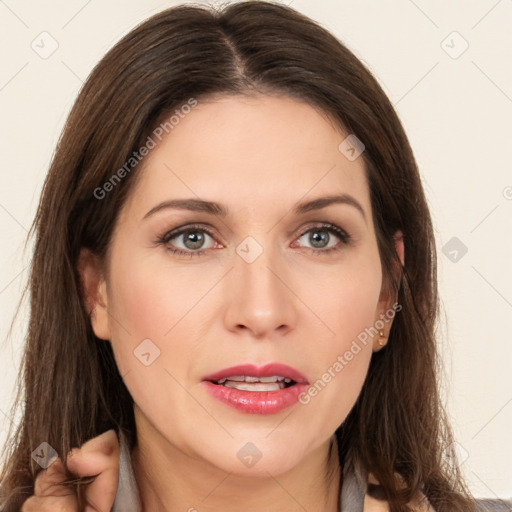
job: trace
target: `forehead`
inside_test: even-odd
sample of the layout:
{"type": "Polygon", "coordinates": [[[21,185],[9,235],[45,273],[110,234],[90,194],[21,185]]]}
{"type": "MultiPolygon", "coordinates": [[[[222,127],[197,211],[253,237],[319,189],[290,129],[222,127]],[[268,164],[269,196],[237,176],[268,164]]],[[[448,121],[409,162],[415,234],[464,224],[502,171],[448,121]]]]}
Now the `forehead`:
{"type": "Polygon", "coordinates": [[[321,111],[301,101],[287,97],[259,96],[251,97],[231,96],[197,103],[194,108],[181,115],[168,134],[164,134],[145,159],[132,196],[132,206],[142,207],[143,202],[195,196],[220,202],[238,211],[245,210],[255,212],[262,208],[267,210],[271,206],[280,207],[325,194],[348,194],[356,196],[368,213],[370,206],[363,159],[349,160],[339,147],[348,134],[334,123],[321,111]]]}

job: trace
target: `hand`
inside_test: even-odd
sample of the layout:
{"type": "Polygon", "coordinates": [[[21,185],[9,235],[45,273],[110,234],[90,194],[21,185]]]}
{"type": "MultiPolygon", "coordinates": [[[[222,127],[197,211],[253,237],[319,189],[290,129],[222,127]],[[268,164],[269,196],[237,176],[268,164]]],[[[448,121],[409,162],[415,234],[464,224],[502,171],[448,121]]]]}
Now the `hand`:
{"type": "Polygon", "coordinates": [[[90,481],[78,495],[74,488],[74,484],[70,485],[74,480],[70,481],[65,467],[60,458],[56,459],[47,469],[40,472],[36,477],[34,489],[35,494],[26,500],[21,508],[21,512],[82,512],[110,512],[113,505],[117,489],[120,447],[115,430],[109,430],[86,442],[79,448],[73,449],[67,457],[68,470],[79,477],[92,477],[87,480],[90,481]]]}

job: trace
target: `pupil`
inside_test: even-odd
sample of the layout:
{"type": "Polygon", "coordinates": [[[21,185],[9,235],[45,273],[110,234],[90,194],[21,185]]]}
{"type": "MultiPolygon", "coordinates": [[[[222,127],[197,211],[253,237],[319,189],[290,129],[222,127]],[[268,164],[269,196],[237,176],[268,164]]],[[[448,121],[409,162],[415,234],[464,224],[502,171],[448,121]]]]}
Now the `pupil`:
{"type": "Polygon", "coordinates": [[[312,233],[310,236],[310,240],[313,246],[316,247],[325,247],[328,242],[328,238],[329,234],[324,231],[317,231],[312,233]],[[324,243],[322,245],[322,242],[326,242],[324,243]]]}

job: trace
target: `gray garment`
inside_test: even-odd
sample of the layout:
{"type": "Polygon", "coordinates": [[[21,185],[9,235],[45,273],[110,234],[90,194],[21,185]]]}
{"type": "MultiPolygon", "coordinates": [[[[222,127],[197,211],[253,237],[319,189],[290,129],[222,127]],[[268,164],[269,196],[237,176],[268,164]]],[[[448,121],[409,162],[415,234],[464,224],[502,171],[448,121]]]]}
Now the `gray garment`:
{"type": "MultiPolygon", "coordinates": [[[[121,433],[118,487],[113,507],[111,512],[141,512],[141,505],[136,482],[131,462],[131,458],[128,443],[121,433]]],[[[340,512],[363,512],[364,502],[367,486],[367,474],[358,467],[353,467],[353,464],[345,464],[343,471],[343,483],[341,491],[341,505],[340,512]]]]}
{"type": "Polygon", "coordinates": [[[142,508],[141,505],[136,481],[131,461],[131,456],[128,443],[122,432],[120,432],[120,450],[119,467],[118,486],[113,506],[110,512],[141,512],[142,508]]]}
{"type": "MultiPolygon", "coordinates": [[[[122,432],[120,438],[120,453],[118,487],[113,507],[111,512],[141,512],[141,506],[137,485],[133,471],[129,446],[122,432]]],[[[343,467],[343,481],[340,499],[340,512],[364,512],[364,501],[367,489],[368,474],[358,462],[349,460],[343,467]]],[[[477,509],[482,512],[512,512],[512,502],[503,500],[477,500],[477,509]]]]}

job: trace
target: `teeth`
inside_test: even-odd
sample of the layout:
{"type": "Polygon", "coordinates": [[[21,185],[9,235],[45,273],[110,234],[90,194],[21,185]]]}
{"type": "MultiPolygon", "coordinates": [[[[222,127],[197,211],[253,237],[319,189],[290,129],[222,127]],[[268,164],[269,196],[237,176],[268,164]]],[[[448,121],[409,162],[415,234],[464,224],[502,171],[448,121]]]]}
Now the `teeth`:
{"type": "Polygon", "coordinates": [[[235,382],[258,383],[270,383],[283,382],[288,384],[292,382],[291,379],[280,376],[259,377],[249,376],[229,376],[231,377],[223,378],[217,381],[218,384],[223,384],[228,381],[235,382]]]}
{"type": "MultiPolygon", "coordinates": [[[[276,382],[284,380],[284,378],[276,376],[273,376],[269,377],[260,377],[258,380],[265,383],[276,382]]],[[[248,382],[247,379],[246,382],[248,382]]]]}
{"type": "Polygon", "coordinates": [[[240,390],[265,392],[266,391],[276,391],[281,389],[285,387],[284,382],[258,382],[254,383],[242,382],[237,382],[227,381],[224,386],[240,390]]]}
{"type": "Polygon", "coordinates": [[[221,383],[225,382],[227,380],[235,381],[239,382],[243,382],[245,380],[245,376],[229,376],[231,377],[221,379],[217,382],[221,383]]]}

